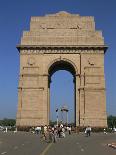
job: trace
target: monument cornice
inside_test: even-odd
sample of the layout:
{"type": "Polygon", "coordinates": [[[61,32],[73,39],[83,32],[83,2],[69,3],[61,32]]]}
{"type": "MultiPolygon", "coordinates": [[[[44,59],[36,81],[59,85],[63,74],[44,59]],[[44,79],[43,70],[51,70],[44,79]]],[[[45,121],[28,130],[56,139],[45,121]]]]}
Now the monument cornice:
{"type": "Polygon", "coordinates": [[[31,87],[27,87],[21,86],[23,87],[18,87],[19,91],[21,88],[21,90],[28,89],[33,89],[44,90],[44,87],[33,87],[35,86],[31,87]]]}
{"type": "Polygon", "coordinates": [[[79,87],[78,90],[89,91],[105,91],[107,89],[104,87],[101,88],[97,87],[79,87]]]}
{"type": "MultiPolygon", "coordinates": [[[[52,52],[49,50],[61,50],[61,53],[63,52],[62,50],[75,50],[75,52],[73,51],[70,53],[81,53],[80,49],[81,50],[88,50],[85,52],[89,52],[89,50],[103,50],[104,52],[105,53],[108,47],[109,46],[103,45],[17,45],[17,48],[20,53],[20,50],[46,50],[42,53],[60,53],[56,51],[52,51],[52,52]]],[[[66,51],[64,52],[67,53],[66,51]]]]}

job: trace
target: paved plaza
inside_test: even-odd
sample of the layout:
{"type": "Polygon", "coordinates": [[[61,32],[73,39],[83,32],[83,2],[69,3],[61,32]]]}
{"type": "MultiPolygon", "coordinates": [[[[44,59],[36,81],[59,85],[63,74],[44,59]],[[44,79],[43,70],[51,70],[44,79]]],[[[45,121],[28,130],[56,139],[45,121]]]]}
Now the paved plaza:
{"type": "Polygon", "coordinates": [[[40,140],[40,136],[39,135],[31,134],[33,133],[19,132],[15,133],[11,132],[6,133],[0,132],[0,155],[45,155],[82,155],[116,155],[116,149],[111,148],[106,145],[113,142],[116,142],[116,134],[108,134],[106,135],[102,133],[97,134],[95,133],[91,133],[93,134],[89,137],[84,137],[86,136],[82,133],[78,134],[66,135],[66,138],[62,138],[58,139],[57,143],[47,143],[43,141],[40,140]]]}

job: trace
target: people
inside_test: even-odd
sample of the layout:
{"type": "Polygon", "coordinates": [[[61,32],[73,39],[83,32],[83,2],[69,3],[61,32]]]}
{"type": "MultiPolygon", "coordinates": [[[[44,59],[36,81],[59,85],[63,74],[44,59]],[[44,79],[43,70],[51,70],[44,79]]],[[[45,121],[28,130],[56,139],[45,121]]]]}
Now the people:
{"type": "Polygon", "coordinates": [[[58,129],[54,128],[53,137],[53,142],[56,143],[57,141],[57,130],[58,129]]]}
{"type": "MultiPolygon", "coordinates": [[[[56,126],[53,127],[45,125],[46,126],[41,126],[41,132],[42,136],[41,139],[42,137],[45,142],[51,142],[49,143],[53,142],[56,143],[57,142],[57,138],[65,138],[66,134],[65,136],[65,132],[66,128],[62,126],[64,125],[60,124],[62,125],[58,124],[60,125],[56,126]]],[[[71,125],[69,128],[69,134],[71,134],[71,125]]],[[[38,129],[37,127],[36,130],[38,129]]]]}
{"type": "Polygon", "coordinates": [[[107,134],[105,127],[104,129],[104,134],[107,134]]]}
{"type": "Polygon", "coordinates": [[[16,129],[15,128],[14,133],[17,133],[17,126],[16,129]]]}
{"type": "Polygon", "coordinates": [[[47,130],[47,125],[45,125],[44,128],[44,133],[45,141],[47,138],[47,134],[48,128],[47,130]]]}
{"type": "Polygon", "coordinates": [[[57,135],[60,139],[61,132],[61,129],[59,125],[57,128],[57,135]]]}
{"type": "Polygon", "coordinates": [[[49,140],[47,141],[51,143],[52,142],[56,143],[57,141],[57,128],[53,128],[49,127],[48,130],[49,140]]]}
{"type": "Polygon", "coordinates": [[[35,133],[37,134],[41,133],[41,127],[39,126],[35,128],[35,133]]]}
{"type": "Polygon", "coordinates": [[[71,134],[71,126],[68,127],[69,135],[71,134]]]}
{"type": "Polygon", "coordinates": [[[61,122],[60,127],[61,128],[63,128],[63,124],[61,122]]]}
{"type": "Polygon", "coordinates": [[[85,130],[85,135],[86,133],[87,137],[91,135],[91,127],[89,126],[87,126],[85,130]]]}
{"type": "Polygon", "coordinates": [[[42,137],[41,135],[41,140],[45,140],[44,130],[44,126],[41,126],[41,133],[42,137]]]}
{"type": "Polygon", "coordinates": [[[4,133],[5,131],[7,134],[8,129],[6,126],[4,133]]]}
{"type": "Polygon", "coordinates": [[[53,142],[53,132],[51,127],[48,128],[49,136],[49,141],[50,143],[53,142]]]}
{"type": "Polygon", "coordinates": [[[65,130],[63,126],[61,129],[60,136],[61,138],[65,138],[66,134],[65,136],[65,130]]]}

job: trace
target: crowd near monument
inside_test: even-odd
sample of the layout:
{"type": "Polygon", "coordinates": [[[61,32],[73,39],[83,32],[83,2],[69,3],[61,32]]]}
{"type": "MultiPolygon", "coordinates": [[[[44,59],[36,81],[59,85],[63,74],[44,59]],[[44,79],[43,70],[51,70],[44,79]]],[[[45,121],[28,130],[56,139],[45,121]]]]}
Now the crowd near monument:
{"type": "Polygon", "coordinates": [[[30,26],[30,31],[24,31],[21,39],[21,43],[17,47],[20,54],[20,67],[18,93],[18,108],[16,122],[17,127],[29,127],[34,126],[49,125],[50,110],[50,88],[51,76],[58,70],[64,69],[68,71],[72,74],[74,78],[75,110],[75,125],[78,126],[104,127],[108,126],[107,125],[106,106],[106,93],[105,89],[104,66],[104,55],[107,49],[107,47],[104,42],[104,39],[102,35],[102,32],[95,29],[95,22],[93,17],[89,16],[81,16],[78,14],[71,14],[67,12],[62,11],[55,14],[50,14],[45,16],[31,17],[30,26]]]}

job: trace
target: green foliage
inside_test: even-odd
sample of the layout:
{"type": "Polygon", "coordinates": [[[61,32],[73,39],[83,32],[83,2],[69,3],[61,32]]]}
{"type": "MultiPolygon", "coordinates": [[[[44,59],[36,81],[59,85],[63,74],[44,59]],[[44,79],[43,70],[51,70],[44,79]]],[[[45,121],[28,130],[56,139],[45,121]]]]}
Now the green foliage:
{"type": "Polygon", "coordinates": [[[16,122],[16,120],[14,119],[9,119],[5,118],[2,120],[0,120],[0,126],[15,126],[16,122]]]}
{"type": "Polygon", "coordinates": [[[58,123],[55,121],[51,121],[50,119],[49,125],[52,126],[56,125],[58,123]]]}
{"type": "Polygon", "coordinates": [[[112,130],[115,126],[116,128],[116,116],[113,116],[111,115],[107,117],[108,128],[112,128],[112,130]]]}

